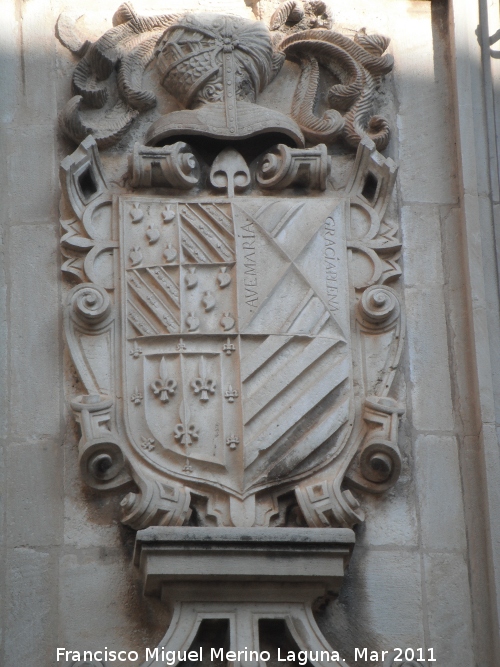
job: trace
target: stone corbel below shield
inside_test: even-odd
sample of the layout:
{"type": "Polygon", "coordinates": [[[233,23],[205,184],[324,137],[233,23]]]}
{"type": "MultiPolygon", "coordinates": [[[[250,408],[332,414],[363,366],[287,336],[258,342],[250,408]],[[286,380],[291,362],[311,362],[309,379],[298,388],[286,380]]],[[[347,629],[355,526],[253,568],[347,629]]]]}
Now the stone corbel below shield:
{"type": "Polygon", "coordinates": [[[217,621],[226,625],[229,644],[224,651],[235,651],[235,659],[227,658],[234,667],[266,667],[260,644],[261,624],[267,620],[282,621],[284,631],[289,633],[295,652],[306,651],[310,663],[315,667],[348,667],[343,657],[329,645],[317,624],[313,614],[314,607],[337,595],[354,545],[354,532],[348,529],[272,528],[245,530],[234,528],[163,528],[153,527],[137,532],[134,561],[141,571],[145,595],[158,596],[168,607],[172,617],[169,629],[144,667],[165,667],[167,651],[175,651],[174,665],[180,661],[179,655],[198,646],[197,639],[205,621],[217,621]]]}

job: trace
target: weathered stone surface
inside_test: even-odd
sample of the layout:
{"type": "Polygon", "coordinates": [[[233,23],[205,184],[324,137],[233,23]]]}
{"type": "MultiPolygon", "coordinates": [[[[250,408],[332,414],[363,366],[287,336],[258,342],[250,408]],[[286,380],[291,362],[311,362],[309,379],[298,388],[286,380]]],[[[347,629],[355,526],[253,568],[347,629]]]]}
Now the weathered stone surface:
{"type": "Polygon", "coordinates": [[[12,432],[17,439],[21,438],[31,441],[44,440],[51,436],[58,436],[60,431],[60,349],[59,342],[57,264],[54,249],[55,234],[53,225],[17,225],[9,231],[9,282],[10,286],[9,315],[10,339],[16,344],[11,347],[10,361],[11,367],[10,399],[15,408],[12,412],[12,432]],[[29,261],[30,270],[26,271],[26,261],[29,261]]]}
{"type": "MultiPolygon", "coordinates": [[[[47,77],[47,72],[53,71],[55,64],[55,43],[53,37],[53,27],[54,17],[43,0],[33,0],[27,4],[18,8],[17,18],[18,22],[17,42],[21,58],[21,70],[18,82],[18,109],[17,122],[27,123],[46,126],[46,134],[50,137],[51,133],[48,127],[53,128],[54,117],[57,112],[55,95],[56,77],[47,77]],[[45,81],[45,85],[41,85],[41,81],[45,81]]],[[[52,160],[47,163],[52,166],[52,160]]]]}
{"type": "Polygon", "coordinates": [[[426,285],[431,285],[437,288],[444,283],[443,262],[441,248],[441,220],[439,207],[434,205],[414,205],[410,206],[403,206],[401,210],[401,225],[403,240],[403,251],[405,282],[405,286],[417,288],[426,285]]]}
{"type": "Polygon", "coordinates": [[[5,620],[4,665],[10,667],[32,661],[34,655],[39,656],[40,663],[46,665],[51,664],[57,633],[57,627],[55,621],[55,590],[56,580],[53,560],[47,552],[22,547],[8,550],[5,565],[5,603],[3,607],[5,620]]]}
{"type": "Polygon", "coordinates": [[[417,468],[417,482],[420,511],[420,520],[423,549],[433,551],[452,550],[464,553],[466,546],[466,541],[463,504],[462,499],[462,485],[460,473],[457,444],[455,438],[444,436],[427,435],[429,436],[418,436],[415,443],[415,460],[417,468]]]}
{"type": "Polygon", "coordinates": [[[421,624],[422,603],[420,579],[419,556],[414,552],[405,552],[401,550],[397,552],[383,551],[373,551],[366,557],[365,566],[366,603],[368,607],[368,613],[372,619],[371,630],[388,644],[406,642],[413,645],[421,645],[423,640],[421,624]],[[378,613],[378,609],[384,608],[384,614],[378,613]]]}
{"type": "MultiPolygon", "coordinates": [[[[33,223],[46,223],[53,222],[57,215],[57,182],[55,161],[56,149],[54,144],[53,125],[30,125],[7,130],[6,135],[7,145],[12,153],[8,173],[8,205],[11,219],[14,224],[33,223]],[[32,150],[33,145],[37,145],[37,151],[32,150]],[[26,196],[27,190],[31,195],[26,196]]],[[[16,237],[13,237],[13,243],[16,243],[16,237]]]]}
{"type": "MultiPolygon", "coordinates": [[[[5,227],[2,223],[7,217],[0,214],[0,334],[3,340],[7,341],[9,332],[7,315],[8,311],[8,296],[6,262],[6,252],[7,246],[6,237],[7,233],[5,227]]],[[[6,385],[0,395],[0,439],[5,439],[9,431],[10,414],[9,411],[9,387],[6,385]]],[[[9,352],[6,344],[0,347],[0,377],[7,377],[9,358],[9,352]]],[[[0,175],[2,170],[0,166],[0,175]]]]}
{"type": "Polygon", "coordinates": [[[406,33],[404,41],[395,42],[394,46],[399,74],[395,79],[397,94],[401,102],[398,112],[398,125],[400,145],[398,158],[401,162],[400,183],[403,202],[454,203],[457,199],[453,162],[453,123],[449,121],[452,114],[452,95],[446,69],[445,40],[438,34],[433,35],[433,27],[430,18],[431,6],[423,2],[412,2],[410,8],[412,29],[406,33]]]}
{"type": "Polygon", "coordinates": [[[124,575],[124,561],[118,552],[112,550],[100,552],[90,549],[62,556],[60,560],[59,601],[60,612],[65,621],[60,638],[61,646],[73,647],[77,650],[91,649],[101,649],[105,645],[118,649],[134,649],[134,640],[127,631],[130,622],[126,603],[129,584],[124,575]]]}
{"type": "Polygon", "coordinates": [[[366,511],[366,519],[362,533],[357,535],[358,543],[364,545],[389,546],[416,546],[419,538],[413,486],[408,484],[404,490],[399,486],[398,493],[391,492],[382,498],[374,498],[365,505],[366,511]]]}
{"type": "Polygon", "coordinates": [[[446,335],[446,324],[443,295],[438,287],[426,286],[422,288],[409,288],[405,290],[405,298],[408,320],[408,337],[409,371],[412,388],[411,396],[413,425],[417,430],[430,431],[438,430],[451,431],[454,427],[452,410],[450,376],[446,335]]]}
{"type": "Polygon", "coordinates": [[[61,544],[62,538],[61,529],[63,509],[62,470],[62,457],[58,442],[42,440],[31,444],[9,444],[6,448],[6,462],[8,473],[5,483],[6,507],[6,543],[12,547],[25,546],[29,547],[42,546],[48,547],[61,544]]]}
{"type": "Polygon", "coordinates": [[[462,662],[466,664],[474,664],[472,630],[467,567],[463,558],[456,554],[430,554],[424,557],[424,570],[429,626],[429,645],[434,647],[436,656],[445,656],[443,663],[451,665],[455,662],[462,662]]]}

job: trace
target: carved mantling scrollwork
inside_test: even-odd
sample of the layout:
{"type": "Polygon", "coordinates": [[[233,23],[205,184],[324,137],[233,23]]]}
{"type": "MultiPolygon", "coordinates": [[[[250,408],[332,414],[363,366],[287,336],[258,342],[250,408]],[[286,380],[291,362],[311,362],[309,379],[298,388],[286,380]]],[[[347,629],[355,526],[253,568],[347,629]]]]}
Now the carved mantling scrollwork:
{"type": "Polygon", "coordinates": [[[401,245],[397,237],[398,225],[384,220],[398,168],[391,159],[383,158],[376,150],[374,142],[365,137],[360,143],[355,161],[346,189],[346,213],[350,218],[351,233],[347,243],[353,254],[351,272],[359,278],[353,282],[357,295],[357,304],[354,314],[358,340],[358,364],[368,375],[360,378],[365,397],[358,409],[361,416],[361,424],[352,441],[352,459],[346,461],[345,476],[332,480],[317,480],[297,486],[294,492],[307,524],[312,527],[333,526],[350,526],[364,520],[364,514],[358,502],[346,486],[372,493],[382,493],[395,484],[401,471],[401,455],[397,444],[399,421],[405,409],[389,396],[404,344],[405,320],[397,292],[385,283],[396,279],[401,273],[398,261],[401,245]],[[360,257],[365,269],[355,271],[355,263],[360,257]],[[354,217],[360,213],[362,217],[357,224],[354,217]]]}
{"type": "Polygon", "coordinates": [[[115,144],[127,132],[140,112],[153,108],[156,104],[156,96],[152,92],[141,89],[142,73],[153,58],[155,45],[167,27],[179,17],[178,13],[148,17],[138,16],[130,3],[123,3],[113,17],[113,27],[94,43],[76,38],[77,28],[67,15],[62,14],[58,21],[58,37],[63,44],[77,55],[83,56],[74,71],[72,84],[75,93],[62,112],[60,118],[61,128],[66,135],[78,143],[91,133],[101,149],[115,144]],[[84,120],[81,114],[82,105],[90,109],[106,109],[106,113],[91,122],[84,120]],[[120,99],[114,104],[110,101],[113,97],[111,90],[114,79],[110,76],[116,70],[116,85],[120,99]]]}
{"type": "MultiPolygon", "coordinates": [[[[61,180],[65,201],[73,213],[75,218],[60,220],[64,233],[61,239],[62,252],[66,259],[62,268],[63,273],[80,283],[68,293],[64,313],[65,335],[72,359],[87,393],[73,398],[70,403],[81,432],[79,447],[79,464],[82,477],[88,485],[99,490],[116,489],[135,483],[139,490],[138,494],[131,491],[122,502],[123,522],[137,529],[152,525],[182,525],[190,516],[190,492],[183,487],[173,484],[168,485],[149,479],[137,462],[131,466],[123,447],[123,439],[118,426],[116,392],[113,369],[112,352],[115,339],[116,308],[112,270],[113,262],[111,253],[118,245],[113,237],[111,221],[111,195],[107,189],[96,143],[93,137],[87,137],[73,154],[64,159],[61,166],[61,180]],[[85,354],[87,349],[103,348],[109,351],[93,363],[93,357],[85,354]],[[107,254],[107,261],[99,261],[99,256],[107,254]]],[[[136,343],[131,353],[137,357],[143,353],[136,343]]]]}
{"type": "MultiPolygon", "coordinates": [[[[399,420],[405,409],[389,395],[402,352],[405,334],[405,318],[397,292],[386,284],[400,276],[401,270],[398,262],[401,244],[397,237],[398,229],[397,224],[386,221],[384,217],[397,173],[397,167],[391,159],[382,159],[373,142],[365,138],[360,145],[355,163],[346,189],[351,198],[350,208],[365,215],[365,234],[353,234],[348,244],[354,256],[362,257],[367,266],[365,280],[355,285],[359,293],[356,315],[356,325],[364,358],[361,362],[365,372],[363,379],[365,395],[362,414],[364,424],[359,437],[359,447],[355,459],[346,473],[346,484],[374,493],[384,492],[397,481],[401,468],[401,455],[397,444],[399,420]],[[366,358],[368,346],[372,352],[368,364],[366,358]],[[380,341],[377,356],[373,352],[377,349],[373,341],[380,341]]],[[[356,228],[351,223],[351,232],[356,228]]]]}
{"type": "Polygon", "coordinates": [[[301,67],[301,73],[293,101],[292,115],[298,123],[307,139],[314,143],[321,142],[329,143],[342,136],[349,145],[356,148],[363,137],[369,137],[380,151],[388,145],[390,133],[389,124],[382,116],[371,116],[377,78],[392,71],[393,65],[392,55],[383,55],[390,41],[378,35],[371,36],[361,33],[355,36],[354,40],[330,30],[309,30],[285,37],[278,47],[286,56],[297,60],[301,67]],[[314,107],[318,92],[321,64],[342,82],[331,87],[328,93],[328,102],[331,109],[326,111],[321,119],[314,114],[314,107]]]}
{"type": "Polygon", "coordinates": [[[79,36],[77,27],[65,13],[58,20],[58,36],[61,42],[81,59],[73,74],[73,95],[60,115],[62,132],[78,143],[91,133],[101,149],[111,146],[125,135],[138,115],[156,106],[156,94],[143,89],[143,73],[151,61],[155,63],[166,91],[187,111],[176,111],[155,122],[146,136],[147,144],[155,145],[190,124],[190,133],[229,137],[247,127],[249,136],[272,130],[286,134],[300,147],[304,144],[300,129],[309,142],[330,144],[341,139],[354,149],[364,137],[372,138],[378,151],[387,146],[390,134],[388,120],[372,113],[377,83],[393,69],[393,57],[386,52],[390,39],[380,35],[369,35],[363,30],[351,38],[331,28],[332,20],[323,0],[302,3],[298,0],[288,0],[277,8],[271,19],[269,29],[262,23],[241,18],[206,14],[170,14],[148,17],[138,16],[129,3],[122,4],[113,17],[114,27],[93,43],[79,36]],[[278,75],[286,58],[298,62],[300,71],[290,114],[299,127],[285,115],[264,107],[255,108],[256,96],[278,75]],[[324,102],[328,107],[321,118],[315,115],[323,68],[339,82],[330,87],[324,102]],[[211,106],[209,119],[204,108],[211,106]]]}

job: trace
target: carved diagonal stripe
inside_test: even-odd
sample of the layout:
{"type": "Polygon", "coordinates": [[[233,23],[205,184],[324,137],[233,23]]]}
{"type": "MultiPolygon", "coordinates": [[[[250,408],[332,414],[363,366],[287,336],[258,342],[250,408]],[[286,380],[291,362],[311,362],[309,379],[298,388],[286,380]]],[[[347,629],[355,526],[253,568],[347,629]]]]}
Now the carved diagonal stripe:
{"type": "Polygon", "coordinates": [[[195,262],[234,262],[235,256],[232,240],[234,236],[228,231],[226,216],[215,207],[193,205],[184,205],[181,210],[181,238],[184,252],[195,262]]]}
{"type": "MultiPolygon", "coordinates": [[[[156,280],[157,276],[148,271],[137,271],[128,271],[129,297],[130,302],[135,306],[135,310],[143,315],[144,318],[156,329],[165,333],[178,333],[180,329],[178,310],[178,306],[175,302],[175,298],[160,290],[161,284],[156,280]]],[[[166,284],[173,283],[170,279],[166,284]]]]}
{"type": "MultiPolygon", "coordinates": [[[[331,345],[328,351],[323,349],[323,355],[317,355],[314,363],[314,353],[311,351],[311,364],[297,377],[297,372],[304,366],[301,362],[299,354],[295,356],[295,371],[287,371],[288,377],[295,376],[294,382],[282,388],[280,394],[273,399],[268,393],[269,399],[265,406],[261,406],[258,414],[248,422],[245,431],[245,466],[247,467],[255,461],[257,457],[268,450],[326,397],[330,394],[348,377],[350,370],[350,359],[346,356],[335,354],[335,345],[331,345]],[[326,359],[321,359],[327,352],[326,359]]],[[[294,351],[290,350],[288,355],[284,353],[272,366],[272,375],[280,373],[280,366],[283,372],[294,351]]],[[[309,429],[314,432],[315,424],[309,424],[309,429]]],[[[278,379],[276,387],[281,386],[278,379]]],[[[253,382],[257,385],[258,377],[253,382]]]]}
{"type": "Polygon", "coordinates": [[[246,380],[271,358],[278,350],[291,340],[292,336],[268,336],[262,344],[251,354],[245,357],[241,361],[241,379],[243,383],[246,380]]]}
{"type": "Polygon", "coordinates": [[[338,342],[324,338],[316,338],[310,342],[304,350],[300,348],[292,358],[288,358],[280,371],[274,374],[261,386],[256,387],[253,392],[247,395],[244,405],[244,424],[248,423],[263,409],[272,402],[277,400],[281,392],[294,382],[338,342]]]}
{"type": "Polygon", "coordinates": [[[308,413],[307,417],[314,419],[314,427],[306,429],[303,433],[297,433],[300,425],[296,424],[294,436],[298,436],[291,447],[287,434],[274,444],[271,456],[262,456],[256,459],[248,468],[246,472],[247,480],[251,483],[257,478],[265,475],[268,479],[277,478],[289,473],[297,473],[312,467],[318,463],[324,463],[336,455],[342,444],[341,440],[337,439],[335,443],[330,442],[349,419],[350,402],[348,392],[340,400],[328,408],[325,404],[328,400],[328,396],[319,404],[308,413]]]}

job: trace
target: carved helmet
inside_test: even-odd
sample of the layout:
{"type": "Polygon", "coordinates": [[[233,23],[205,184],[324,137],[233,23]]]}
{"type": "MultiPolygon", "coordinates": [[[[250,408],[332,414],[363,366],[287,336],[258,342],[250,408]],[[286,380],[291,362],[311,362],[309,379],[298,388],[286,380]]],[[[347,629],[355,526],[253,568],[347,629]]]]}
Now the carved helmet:
{"type": "Polygon", "coordinates": [[[190,14],[183,17],[165,31],[157,46],[157,65],[162,78],[162,85],[187,109],[170,113],[153,123],[146,134],[146,142],[150,145],[165,144],[170,136],[200,135],[216,139],[239,140],[270,133],[282,135],[279,140],[299,146],[305,145],[303,135],[295,122],[281,113],[256,104],[256,97],[273,79],[283,65],[284,55],[273,50],[271,36],[265,24],[236,17],[213,14],[190,14]]]}

